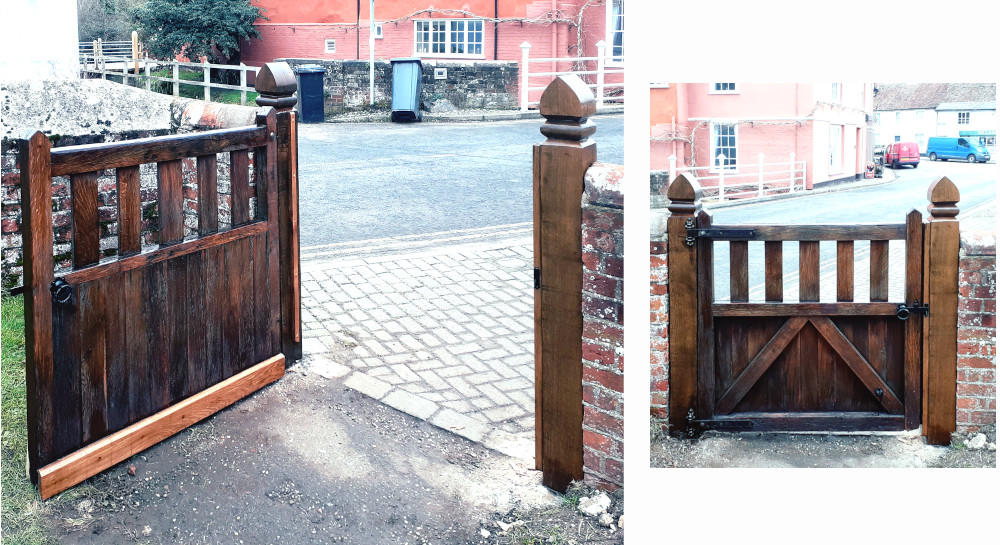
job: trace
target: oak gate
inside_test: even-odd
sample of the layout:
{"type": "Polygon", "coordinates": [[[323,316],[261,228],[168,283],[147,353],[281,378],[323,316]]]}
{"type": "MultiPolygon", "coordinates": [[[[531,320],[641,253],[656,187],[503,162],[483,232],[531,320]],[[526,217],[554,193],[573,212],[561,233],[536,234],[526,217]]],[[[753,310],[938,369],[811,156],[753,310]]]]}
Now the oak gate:
{"type": "MultiPolygon", "coordinates": [[[[49,138],[37,131],[23,142],[20,156],[24,226],[26,354],[29,448],[29,474],[44,500],[197,422],[283,376],[286,357],[299,358],[297,247],[293,113],[263,106],[252,126],[129,141],[51,149],[49,138]],[[72,205],[72,270],[55,278],[53,247],[53,177],[68,176],[72,205]],[[98,175],[113,168],[117,182],[117,258],[102,260],[98,206],[98,175]],[[140,184],[142,165],[155,164],[157,192],[157,248],[142,248],[143,211],[140,184]],[[184,161],[196,166],[197,224],[185,233],[185,206],[184,161]],[[220,166],[229,173],[230,226],[220,228],[218,174],[220,166]],[[228,154],[228,164],[219,165],[216,154],[228,154]]],[[[286,66],[269,66],[260,73],[258,102],[286,108],[294,103],[294,77],[286,66]]]]}
{"type": "Polygon", "coordinates": [[[670,426],[691,436],[704,429],[739,431],[833,431],[914,429],[922,424],[930,442],[948,442],[955,425],[955,348],[957,344],[958,190],[946,177],[936,180],[928,192],[930,221],[924,224],[921,213],[913,209],[901,223],[889,224],[761,225],[715,225],[710,214],[701,209],[701,189],[695,181],[682,174],[669,186],[669,264],[670,426]],[[834,301],[820,302],[820,241],[836,241],[836,284],[834,301]],[[750,241],[763,241],[764,279],[763,302],[750,302],[748,246],[750,241]],[[717,241],[729,241],[729,300],[715,300],[713,247],[717,241]],[[889,243],[892,239],[904,241],[904,300],[890,301],[889,243]],[[784,293],[783,248],[786,243],[798,243],[798,298],[790,302],[784,293]],[[858,243],[869,243],[869,294],[855,294],[855,250],[858,243]]]}

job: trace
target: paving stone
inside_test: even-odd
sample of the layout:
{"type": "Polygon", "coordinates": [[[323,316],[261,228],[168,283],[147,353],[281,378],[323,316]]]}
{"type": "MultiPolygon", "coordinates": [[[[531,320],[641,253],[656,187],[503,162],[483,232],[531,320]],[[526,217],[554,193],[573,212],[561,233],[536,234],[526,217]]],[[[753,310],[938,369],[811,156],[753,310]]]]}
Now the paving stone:
{"type": "Polygon", "coordinates": [[[431,423],[441,428],[445,429],[476,442],[482,442],[489,430],[487,425],[468,416],[449,409],[443,409],[436,414],[430,420],[431,423]]]}
{"type": "Polygon", "coordinates": [[[402,390],[395,390],[382,397],[382,402],[403,412],[425,420],[427,419],[439,409],[437,404],[418,395],[402,390]]]}
{"type": "Polygon", "coordinates": [[[373,398],[380,399],[390,391],[391,385],[383,381],[360,372],[353,372],[345,382],[345,386],[349,387],[373,398]]]}
{"type": "Polygon", "coordinates": [[[510,405],[484,410],[483,413],[490,421],[495,422],[503,421],[515,418],[524,414],[525,410],[521,407],[515,404],[510,405]]]}

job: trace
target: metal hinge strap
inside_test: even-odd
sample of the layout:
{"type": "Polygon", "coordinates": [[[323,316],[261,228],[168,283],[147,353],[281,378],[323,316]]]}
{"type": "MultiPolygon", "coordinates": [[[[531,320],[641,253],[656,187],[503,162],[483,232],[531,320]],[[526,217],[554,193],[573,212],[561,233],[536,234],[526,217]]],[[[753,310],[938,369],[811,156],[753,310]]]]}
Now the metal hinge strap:
{"type": "Polygon", "coordinates": [[[541,271],[539,267],[534,267],[534,289],[539,290],[541,287],[541,271]]]}

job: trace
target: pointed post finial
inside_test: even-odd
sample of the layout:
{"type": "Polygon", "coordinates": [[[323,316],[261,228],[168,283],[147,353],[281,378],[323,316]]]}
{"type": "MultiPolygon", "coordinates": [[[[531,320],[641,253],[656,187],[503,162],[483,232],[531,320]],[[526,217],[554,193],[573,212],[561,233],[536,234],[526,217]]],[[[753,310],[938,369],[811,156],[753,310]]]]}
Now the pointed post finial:
{"type": "Polygon", "coordinates": [[[953,220],[958,215],[959,211],[957,204],[960,200],[960,193],[956,185],[947,176],[943,176],[936,179],[929,187],[927,195],[930,202],[927,209],[930,214],[929,221],[934,221],[953,220]]]}
{"type": "Polygon", "coordinates": [[[540,130],[542,134],[551,139],[581,142],[586,141],[596,130],[594,123],[588,118],[596,112],[596,103],[594,95],[583,81],[577,75],[564,75],[558,77],[551,82],[543,93],[539,105],[539,112],[547,120],[540,130]]]}
{"type": "Polygon", "coordinates": [[[675,178],[670,184],[667,190],[667,196],[670,201],[668,208],[672,215],[695,215],[702,207],[701,200],[703,196],[702,189],[699,183],[692,177],[686,173],[682,173],[675,178]]]}

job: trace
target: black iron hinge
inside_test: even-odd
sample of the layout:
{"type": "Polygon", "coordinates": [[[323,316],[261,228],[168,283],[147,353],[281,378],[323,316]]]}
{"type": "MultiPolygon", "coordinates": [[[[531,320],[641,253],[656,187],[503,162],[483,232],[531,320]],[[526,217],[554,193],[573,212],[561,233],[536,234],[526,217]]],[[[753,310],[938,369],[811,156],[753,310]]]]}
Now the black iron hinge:
{"type": "Polygon", "coordinates": [[[539,290],[541,287],[541,271],[539,267],[534,267],[534,289],[539,290]]]}
{"type": "Polygon", "coordinates": [[[919,313],[926,317],[929,316],[929,305],[923,304],[923,306],[919,300],[915,300],[912,305],[908,306],[904,303],[898,304],[896,316],[901,320],[907,320],[914,312],[919,313]]]}

